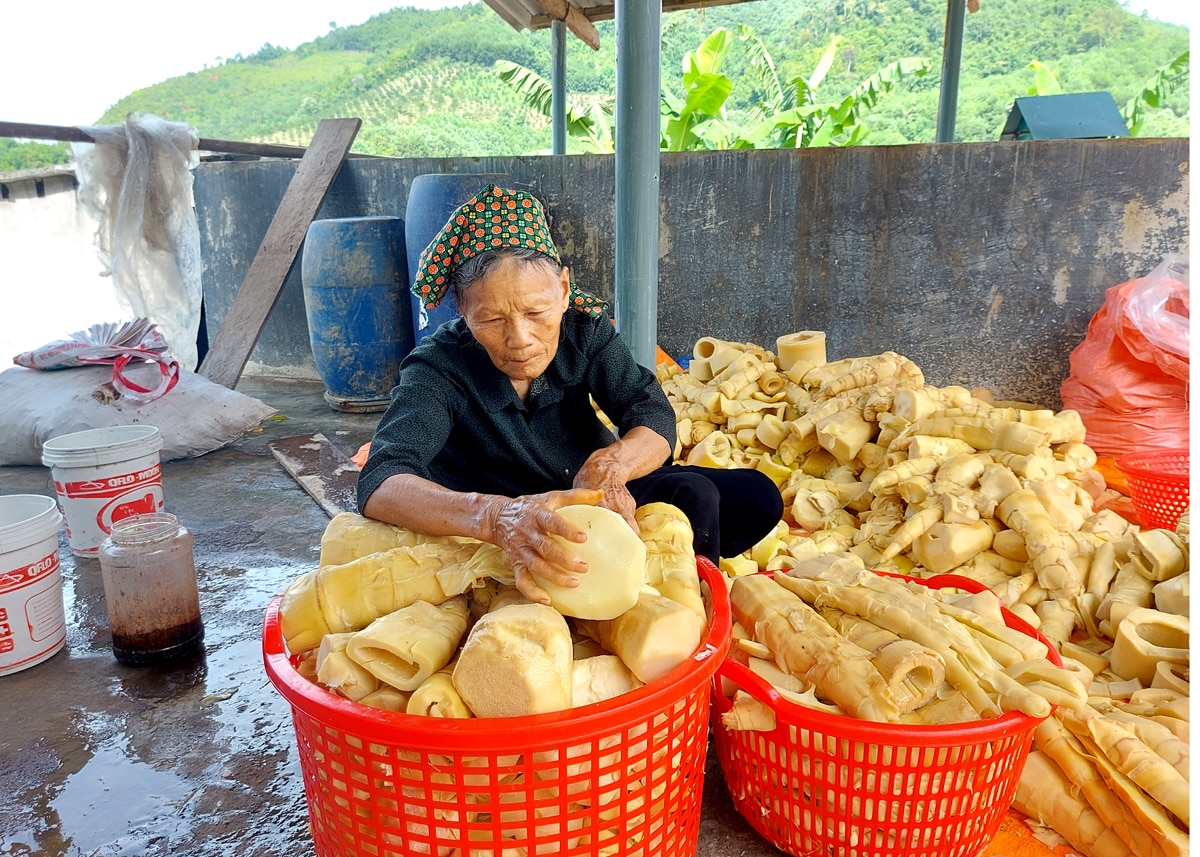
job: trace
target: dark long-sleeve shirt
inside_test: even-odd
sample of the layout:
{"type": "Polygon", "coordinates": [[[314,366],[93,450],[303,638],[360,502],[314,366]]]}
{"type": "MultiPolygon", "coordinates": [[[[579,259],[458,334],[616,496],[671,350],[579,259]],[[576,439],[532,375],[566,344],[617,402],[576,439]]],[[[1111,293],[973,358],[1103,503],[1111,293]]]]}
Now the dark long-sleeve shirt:
{"type": "Polygon", "coordinates": [[[358,479],[358,504],[360,512],[373,491],[389,476],[410,473],[452,489],[515,496],[570,488],[575,475],[592,452],[615,441],[615,436],[596,415],[589,394],[622,434],[642,425],[662,435],[674,448],[676,433],[674,412],[652,372],[638,364],[607,318],[597,320],[579,312],[565,312],[557,355],[542,376],[532,382],[526,403],[517,396],[510,379],[494,366],[485,350],[474,340],[461,316],[428,336],[403,360],[399,382],[391,394],[391,403],[376,429],[367,462],[358,479]]]}

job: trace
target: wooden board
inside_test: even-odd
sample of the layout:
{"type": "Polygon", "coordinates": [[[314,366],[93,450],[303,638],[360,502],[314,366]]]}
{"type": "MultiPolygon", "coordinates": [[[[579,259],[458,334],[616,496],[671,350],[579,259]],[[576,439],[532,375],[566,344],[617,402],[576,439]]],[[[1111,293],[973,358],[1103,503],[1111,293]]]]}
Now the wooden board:
{"type": "Polygon", "coordinates": [[[306,493],[314,499],[331,518],[340,513],[357,511],[357,484],[359,468],[346,454],[336,447],[321,432],[312,435],[296,436],[268,442],[268,446],[275,457],[306,493]]]}
{"type": "Polygon", "coordinates": [[[200,374],[231,389],[235,387],[296,259],[309,226],[319,211],[361,125],[360,118],[322,120],[285,193],[233,302],[199,369],[200,374]]]}

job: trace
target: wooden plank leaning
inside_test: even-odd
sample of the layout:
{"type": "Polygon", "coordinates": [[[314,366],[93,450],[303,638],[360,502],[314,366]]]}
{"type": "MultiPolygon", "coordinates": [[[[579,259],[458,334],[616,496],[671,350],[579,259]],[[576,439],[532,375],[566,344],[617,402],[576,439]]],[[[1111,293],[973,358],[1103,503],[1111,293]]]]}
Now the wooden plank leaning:
{"type": "Polygon", "coordinates": [[[311,143],[302,157],[235,298],[199,369],[200,374],[231,389],[237,384],[271,310],[277,301],[288,274],[295,262],[308,227],[320,209],[361,125],[358,117],[321,120],[311,143]]]}

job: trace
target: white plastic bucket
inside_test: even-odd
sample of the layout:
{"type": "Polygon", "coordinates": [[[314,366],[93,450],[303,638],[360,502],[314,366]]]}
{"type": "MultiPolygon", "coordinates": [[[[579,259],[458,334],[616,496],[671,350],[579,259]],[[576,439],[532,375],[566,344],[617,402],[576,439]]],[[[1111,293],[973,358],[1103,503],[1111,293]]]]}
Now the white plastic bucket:
{"type": "Polygon", "coordinates": [[[0,495],[0,676],[26,669],[48,659],[64,646],[66,634],[66,626],[59,559],[57,534],[63,520],[54,498],[38,495],[20,494],[16,495],[0,495]]]}
{"type": "Polygon", "coordinates": [[[45,441],[42,451],[42,462],[51,468],[57,496],[66,520],[66,529],[71,550],[78,556],[96,556],[114,521],[136,514],[161,511],[164,505],[159,454],[163,441],[157,428],[149,425],[129,425],[94,429],[64,435],[45,441]]]}

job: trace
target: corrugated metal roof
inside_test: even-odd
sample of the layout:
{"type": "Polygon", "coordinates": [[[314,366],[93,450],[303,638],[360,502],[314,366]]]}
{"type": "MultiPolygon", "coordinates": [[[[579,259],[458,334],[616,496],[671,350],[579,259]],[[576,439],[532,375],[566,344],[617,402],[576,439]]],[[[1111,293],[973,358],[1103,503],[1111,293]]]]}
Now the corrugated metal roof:
{"type": "MultiPolygon", "coordinates": [[[[483,0],[499,16],[517,30],[537,30],[549,27],[554,20],[565,20],[570,28],[572,17],[581,16],[591,22],[611,20],[615,17],[615,0],[483,0]]],[[[664,13],[690,9],[697,9],[751,2],[751,0],[662,0],[662,9],[664,13]]],[[[979,0],[967,0],[968,12],[976,12],[979,8],[979,0]]]]}
{"type": "MultiPolygon", "coordinates": [[[[555,19],[566,20],[569,7],[573,7],[591,22],[611,20],[615,17],[615,0],[559,0],[485,0],[486,4],[517,30],[535,30],[547,28],[555,19]],[[548,10],[561,13],[551,15],[548,10]]],[[[751,0],[662,0],[663,13],[689,9],[705,8],[735,4],[751,0]]]]}

